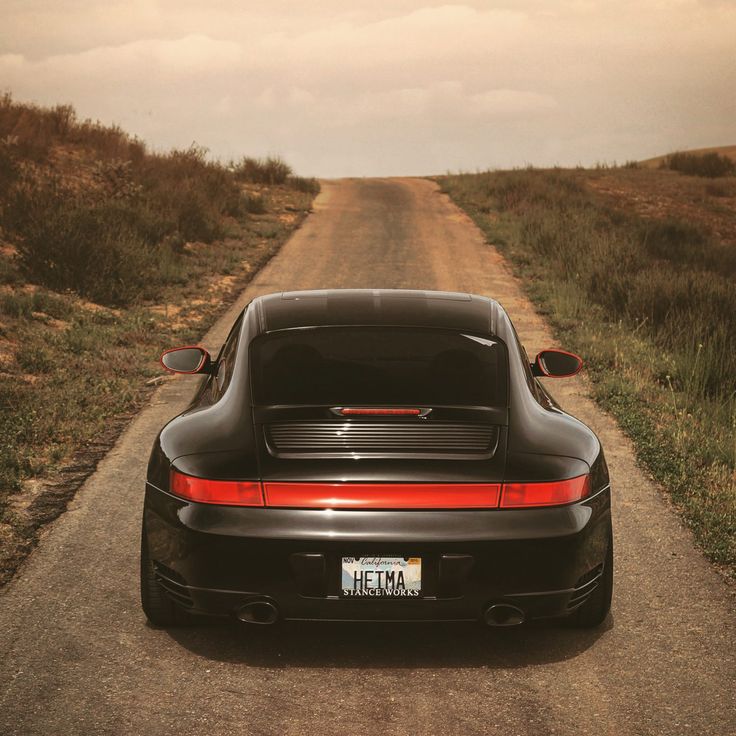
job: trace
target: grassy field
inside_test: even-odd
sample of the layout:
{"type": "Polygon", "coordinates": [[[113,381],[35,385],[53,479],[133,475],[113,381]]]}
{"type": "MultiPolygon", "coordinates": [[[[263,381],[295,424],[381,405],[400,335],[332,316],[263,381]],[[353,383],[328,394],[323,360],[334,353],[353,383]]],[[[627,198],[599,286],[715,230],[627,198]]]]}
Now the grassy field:
{"type": "Polygon", "coordinates": [[[584,356],[598,401],[613,414],[635,443],[640,460],[668,492],[708,557],[733,578],[736,574],[736,179],[732,176],[712,180],[668,170],[632,167],[591,170],[527,170],[441,176],[440,183],[514,265],[541,311],[548,316],[562,344],[584,356]]]}
{"type": "Polygon", "coordinates": [[[0,99],[0,438],[0,583],[7,579],[35,541],[39,527],[60,513],[73,493],[114,441],[127,420],[144,404],[161,372],[157,357],[165,347],[195,342],[304,218],[319,187],[315,180],[296,177],[281,159],[247,159],[227,165],[212,162],[201,148],[152,154],[142,143],[118,129],[76,119],[70,107],[51,109],[19,104],[7,96],[0,99]]]}

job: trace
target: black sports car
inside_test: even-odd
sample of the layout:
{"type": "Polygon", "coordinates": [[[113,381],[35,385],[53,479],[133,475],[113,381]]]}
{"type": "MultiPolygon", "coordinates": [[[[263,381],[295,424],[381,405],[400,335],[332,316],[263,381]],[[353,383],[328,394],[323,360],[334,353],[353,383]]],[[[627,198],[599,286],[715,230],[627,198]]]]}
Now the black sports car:
{"type": "Polygon", "coordinates": [[[583,364],[577,356],[557,350],[543,350],[531,365],[506,312],[492,299],[459,293],[394,290],[329,290],[271,294],[253,300],[238,318],[215,361],[199,346],[167,350],[161,361],[169,371],[205,374],[191,407],[164,426],[155,443],[148,468],[142,533],[141,580],[143,610],[153,624],[167,626],[192,621],[195,614],[235,616],[244,622],[267,624],[280,619],[481,621],[494,626],[516,625],[530,619],[564,616],[580,627],[602,623],[611,607],[613,559],[609,477],[601,446],[593,431],[560,409],[537,377],[574,375],[583,364]]]}

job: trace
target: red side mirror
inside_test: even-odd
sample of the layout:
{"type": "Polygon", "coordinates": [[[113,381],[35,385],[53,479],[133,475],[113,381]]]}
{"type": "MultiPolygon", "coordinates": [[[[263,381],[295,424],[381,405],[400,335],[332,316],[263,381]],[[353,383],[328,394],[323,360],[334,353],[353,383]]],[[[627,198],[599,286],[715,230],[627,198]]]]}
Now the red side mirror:
{"type": "Polygon", "coordinates": [[[532,365],[533,375],[545,377],[568,377],[573,376],[581,370],[583,365],[582,359],[578,356],[569,352],[556,349],[548,349],[540,352],[536,357],[535,361],[532,365]]]}
{"type": "Polygon", "coordinates": [[[164,352],[160,359],[162,366],[167,370],[174,373],[191,374],[205,374],[210,372],[212,363],[210,355],[207,350],[198,346],[188,346],[170,349],[164,352]]]}

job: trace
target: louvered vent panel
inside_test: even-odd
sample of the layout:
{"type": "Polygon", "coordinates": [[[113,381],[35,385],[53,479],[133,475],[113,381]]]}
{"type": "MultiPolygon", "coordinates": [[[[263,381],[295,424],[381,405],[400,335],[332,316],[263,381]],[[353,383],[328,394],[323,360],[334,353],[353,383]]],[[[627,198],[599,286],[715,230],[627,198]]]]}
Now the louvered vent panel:
{"type": "Polygon", "coordinates": [[[266,428],[266,436],[272,453],[280,456],[301,455],[324,456],[348,456],[352,454],[381,457],[390,456],[437,456],[488,457],[493,453],[498,439],[498,426],[482,424],[434,422],[411,423],[389,422],[285,422],[269,424],[266,428]]]}

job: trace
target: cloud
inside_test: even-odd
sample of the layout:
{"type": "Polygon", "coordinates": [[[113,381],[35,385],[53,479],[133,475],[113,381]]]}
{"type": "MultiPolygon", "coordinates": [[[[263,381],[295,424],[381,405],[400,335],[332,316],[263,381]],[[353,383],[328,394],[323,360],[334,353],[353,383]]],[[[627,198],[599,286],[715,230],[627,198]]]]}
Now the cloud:
{"type": "Polygon", "coordinates": [[[270,106],[275,107],[275,100],[287,99],[297,103],[303,113],[333,128],[357,127],[363,125],[374,125],[379,121],[409,124],[416,124],[417,120],[428,119],[438,121],[450,115],[455,124],[482,120],[491,121],[500,119],[543,115],[557,108],[557,102],[550,96],[527,91],[504,89],[488,90],[477,93],[468,92],[460,81],[449,81],[420,87],[391,89],[374,92],[357,92],[350,97],[321,98],[303,91],[279,93],[271,90],[268,96],[270,106]]]}
{"type": "Polygon", "coordinates": [[[194,138],[220,156],[281,152],[306,173],[424,173],[451,168],[536,163],[572,163],[655,154],[669,148],[734,141],[736,70],[731,62],[736,16],[734,5],[664,0],[579,0],[448,3],[406,0],[386,3],[321,0],[308,4],[275,0],[267,4],[222,0],[206,6],[192,0],[148,2],[74,0],[74,8],[40,0],[31,6],[19,0],[9,5],[0,38],[0,84],[21,98],[47,103],[72,102],[82,115],[119,123],[158,146],[188,145],[194,138]]]}
{"type": "Polygon", "coordinates": [[[242,56],[242,48],[233,42],[216,40],[203,35],[192,34],[175,40],[147,39],[134,41],[117,46],[97,47],[73,54],[61,54],[36,61],[28,60],[17,54],[0,54],[0,69],[12,83],[35,77],[41,84],[45,78],[63,76],[68,78],[70,82],[86,78],[105,79],[115,78],[145,82],[145,74],[152,74],[159,78],[188,78],[193,75],[214,74],[226,72],[238,66],[242,56]]]}

